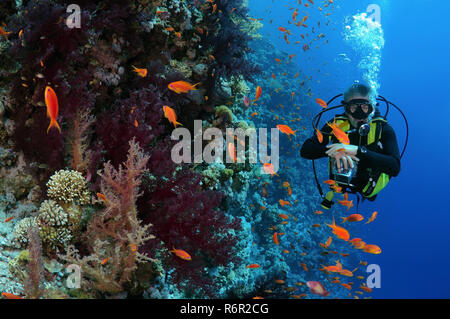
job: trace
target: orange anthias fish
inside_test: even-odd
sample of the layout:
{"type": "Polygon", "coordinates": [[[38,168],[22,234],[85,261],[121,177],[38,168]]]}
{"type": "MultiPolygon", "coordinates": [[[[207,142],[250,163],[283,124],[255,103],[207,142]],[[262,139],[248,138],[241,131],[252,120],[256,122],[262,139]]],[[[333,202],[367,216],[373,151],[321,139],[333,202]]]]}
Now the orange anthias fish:
{"type": "Polygon", "coordinates": [[[5,30],[0,26],[0,35],[3,36],[7,41],[8,39],[8,35],[12,33],[13,32],[8,32],[5,30]]]}
{"type": "Polygon", "coordinates": [[[101,261],[101,264],[104,265],[108,262],[110,258],[108,257],[104,259],[101,261]]]}
{"type": "Polygon", "coordinates": [[[97,195],[97,197],[105,202],[107,202],[107,200],[105,196],[106,195],[102,195],[104,194],[98,192],[96,195],[97,195]]]}
{"type": "Polygon", "coordinates": [[[177,81],[175,82],[171,82],[168,86],[168,88],[178,94],[183,93],[187,93],[192,90],[196,90],[196,88],[195,87],[201,83],[197,83],[193,85],[187,82],[183,81],[177,81]]]}
{"type": "Polygon", "coordinates": [[[17,295],[11,294],[13,293],[2,292],[1,295],[3,298],[8,299],[23,299],[23,298],[17,295]]]}
{"type": "Polygon", "coordinates": [[[336,260],[336,265],[334,266],[325,266],[321,265],[324,267],[320,270],[324,270],[328,272],[339,272],[343,269],[342,266],[342,265],[339,260],[336,260]]]}
{"type": "Polygon", "coordinates": [[[357,268],[352,271],[350,271],[346,269],[343,269],[338,273],[344,276],[351,277],[353,277],[353,273],[357,270],[357,268]]]}
{"type": "Polygon", "coordinates": [[[279,202],[279,204],[283,207],[286,205],[292,206],[290,202],[288,201],[287,201],[280,199],[279,202]]]}
{"type": "Polygon", "coordinates": [[[291,135],[295,135],[295,131],[296,133],[297,131],[298,130],[294,131],[287,125],[279,124],[276,126],[282,133],[289,135],[287,136],[291,135]]]}
{"type": "Polygon", "coordinates": [[[58,129],[59,133],[61,133],[61,129],[57,121],[58,114],[59,110],[58,101],[55,91],[50,87],[48,85],[45,89],[45,102],[47,109],[47,115],[50,119],[50,124],[47,130],[47,135],[50,129],[50,128],[55,127],[58,129]]]}
{"type": "Polygon", "coordinates": [[[364,290],[364,291],[369,293],[372,292],[372,289],[366,286],[362,285],[361,284],[360,289],[364,290]]]}
{"type": "Polygon", "coordinates": [[[263,168],[265,172],[266,173],[271,175],[271,176],[275,175],[279,176],[277,175],[279,174],[275,173],[273,164],[269,163],[265,163],[263,164],[263,168]]]}
{"type": "Polygon", "coordinates": [[[5,222],[8,222],[12,220],[15,216],[12,216],[7,218],[3,221],[5,222]]]}
{"type": "Polygon", "coordinates": [[[273,235],[273,242],[277,245],[279,245],[278,235],[276,231],[273,235]]]}
{"type": "Polygon", "coordinates": [[[328,248],[332,242],[332,237],[329,237],[324,245],[324,243],[319,243],[320,246],[326,249],[328,249],[328,248]]]}
{"type": "Polygon", "coordinates": [[[334,120],[332,124],[327,123],[327,125],[331,127],[335,136],[340,142],[344,144],[349,145],[350,143],[348,136],[345,132],[336,125],[335,121],[334,120]]]}
{"type": "Polygon", "coordinates": [[[346,221],[353,222],[357,222],[362,220],[365,218],[362,215],[358,214],[352,214],[347,217],[340,217],[343,219],[342,223],[345,223],[346,221]]]}
{"type": "Polygon", "coordinates": [[[380,247],[376,245],[371,244],[369,245],[365,245],[363,249],[363,251],[368,253],[375,254],[379,254],[381,253],[381,249],[380,247]]]}
{"type": "Polygon", "coordinates": [[[317,137],[319,142],[322,143],[323,141],[323,134],[319,131],[321,130],[316,129],[316,131],[317,137]]]}
{"type": "Polygon", "coordinates": [[[229,143],[228,146],[228,152],[230,157],[233,161],[234,164],[236,161],[236,152],[234,143],[229,143]]]}
{"type": "Polygon", "coordinates": [[[374,211],[369,219],[365,224],[372,223],[370,222],[374,221],[377,216],[378,212],[377,214],[377,211],[374,211]]]}
{"type": "Polygon", "coordinates": [[[164,115],[169,121],[171,123],[176,127],[178,126],[176,125],[182,125],[181,123],[177,122],[177,118],[176,114],[174,110],[168,106],[164,105],[163,108],[164,115]]]}
{"type": "Polygon", "coordinates": [[[138,68],[132,65],[133,69],[133,71],[137,73],[140,77],[146,77],[147,75],[147,69],[143,68],[138,68]]]}
{"type": "Polygon", "coordinates": [[[314,101],[317,101],[315,102],[321,106],[321,107],[326,108],[328,107],[327,103],[323,100],[319,98],[318,98],[314,101]]]}
{"type": "Polygon", "coordinates": [[[185,251],[180,249],[174,249],[170,251],[175,254],[178,257],[184,260],[190,261],[192,259],[190,255],[185,251]]]}
{"type": "Polygon", "coordinates": [[[258,268],[261,266],[258,264],[249,264],[251,265],[247,265],[246,268],[253,269],[258,268]]]}
{"type": "Polygon", "coordinates": [[[348,208],[346,209],[349,210],[352,206],[353,208],[353,200],[350,201],[346,200],[338,200],[339,203],[344,206],[348,208]]]}
{"type": "Polygon", "coordinates": [[[253,102],[258,101],[261,96],[262,92],[262,88],[259,86],[257,86],[255,94],[255,100],[254,98],[253,102]]]}
{"type": "Polygon", "coordinates": [[[325,224],[328,226],[332,228],[333,229],[333,233],[339,238],[344,240],[347,241],[349,240],[350,236],[347,230],[342,227],[336,225],[335,223],[334,216],[333,218],[333,222],[330,226],[330,224],[325,224]]]}

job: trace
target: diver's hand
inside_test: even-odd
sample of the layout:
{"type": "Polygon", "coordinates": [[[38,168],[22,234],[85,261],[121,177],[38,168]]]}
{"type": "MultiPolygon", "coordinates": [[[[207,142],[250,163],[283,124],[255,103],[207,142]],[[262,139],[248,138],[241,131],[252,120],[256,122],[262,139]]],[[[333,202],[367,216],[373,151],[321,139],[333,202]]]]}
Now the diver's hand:
{"type": "Polygon", "coordinates": [[[342,170],[342,166],[346,169],[349,167],[354,168],[353,160],[357,162],[360,160],[355,156],[357,152],[358,147],[353,145],[348,145],[337,143],[339,144],[334,144],[327,146],[329,149],[326,153],[328,156],[335,159],[336,165],[339,172],[343,171],[342,170]],[[341,164],[342,161],[342,165],[341,164]]]}
{"type": "Polygon", "coordinates": [[[342,170],[342,165],[346,171],[349,167],[353,169],[354,168],[354,164],[351,156],[346,154],[342,152],[337,152],[334,157],[338,171],[339,172],[343,171],[342,170]]]}
{"type": "Polygon", "coordinates": [[[348,145],[340,143],[334,143],[336,144],[327,145],[326,147],[330,149],[325,153],[330,157],[334,157],[336,153],[341,152],[345,153],[350,156],[352,156],[355,160],[359,160],[356,157],[358,146],[354,145],[348,145]]]}

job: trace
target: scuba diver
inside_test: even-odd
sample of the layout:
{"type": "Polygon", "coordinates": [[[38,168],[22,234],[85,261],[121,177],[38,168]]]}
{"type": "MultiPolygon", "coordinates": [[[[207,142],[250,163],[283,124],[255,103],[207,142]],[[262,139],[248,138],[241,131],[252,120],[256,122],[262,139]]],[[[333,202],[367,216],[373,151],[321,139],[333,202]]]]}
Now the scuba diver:
{"type": "MultiPolygon", "coordinates": [[[[314,173],[319,191],[324,198],[321,204],[324,209],[329,209],[334,204],[332,200],[336,192],[356,194],[359,203],[360,198],[358,194],[362,195],[362,198],[372,201],[376,198],[378,193],[386,186],[390,178],[398,175],[400,171],[400,160],[406,147],[407,139],[401,156],[400,154],[394,129],[388,124],[386,118],[388,111],[382,117],[378,108],[377,100],[384,101],[389,111],[389,104],[394,105],[402,114],[407,124],[406,118],[398,107],[381,96],[376,97],[373,89],[360,83],[354,83],[343,95],[344,100],[341,105],[326,109],[318,114],[313,121],[313,126],[317,134],[305,141],[301,149],[301,157],[313,160],[314,173]],[[329,170],[331,189],[324,196],[315,172],[314,159],[329,157],[329,170]],[[344,106],[346,112],[336,116],[330,121],[325,124],[319,133],[317,127],[321,115],[330,109],[334,109],[344,106]],[[348,135],[349,145],[340,142],[333,132],[333,124],[348,135]],[[319,138],[324,138],[320,143],[319,138]]],[[[342,93],[332,99],[328,104],[336,98],[342,95],[342,93]]]]}

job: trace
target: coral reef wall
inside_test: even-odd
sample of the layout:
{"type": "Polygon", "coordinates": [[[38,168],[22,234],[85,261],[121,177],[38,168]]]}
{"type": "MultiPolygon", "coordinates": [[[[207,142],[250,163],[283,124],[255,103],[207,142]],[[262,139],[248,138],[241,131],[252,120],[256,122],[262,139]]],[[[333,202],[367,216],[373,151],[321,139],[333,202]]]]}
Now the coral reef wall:
{"type": "MultiPolygon", "coordinates": [[[[333,257],[321,254],[316,241],[326,239],[326,232],[318,230],[313,236],[308,230],[314,222],[313,185],[306,183],[305,163],[294,157],[287,164],[298,169],[291,173],[287,170],[274,178],[261,174],[259,163],[216,163],[177,164],[170,159],[173,142],[170,137],[176,121],[194,134],[194,120],[201,120],[203,128],[216,128],[224,133],[227,128],[276,127],[279,117],[293,117],[287,110],[280,110],[277,119],[269,106],[293,103],[298,109],[302,96],[310,94],[307,77],[301,76],[300,90],[293,82],[267,78],[276,72],[295,78],[293,67],[273,65],[274,58],[291,59],[260,38],[258,33],[261,23],[250,17],[244,0],[129,0],[79,1],[78,27],[70,28],[68,24],[70,1],[58,0],[3,1],[0,5],[0,21],[4,21],[8,36],[0,37],[0,217],[6,221],[0,228],[0,290],[31,298],[202,298],[253,297],[272,290],[274,297],[288,297],[291,291],[279,286],[273,280],[307,281],[306,275],[298,273],[298,255],[304,253],[302,263],[313,264],[319,258],[323,264],[333,263],[333,257]],[[265,93],[257,103],[245,104],[244,100],[253,94],[259,84],[265,93]],[[46,86],[54,89],[58,101],[57,115],[46,94],[46,86]],[[282,223],[279,216],[282,211],[298,218],[295,223],[282,223]],[[292,193],[279,195],[280,184],[288,179],[292,193]],[[73,268],[81,273],[80,282],[68,284],[73,268]],[[181,93],[174,89],[174,82],[196,87],[181,93]],[[272,238],[275,229],[280,234],[282,245],[274,245],[272,238]],[[304,247],[298,251],[286,245],[299,240],[304,247]],[[51,120],[57,120],[62,131],[49,127],[51,120]],[[290,205],[280,208],[280,197],[290,201],[290,205]],[[261,268],[251,269],[248,264],[258,264],[261,268]],[[288,247],[292,254],[282,255],[288,247]]],[[[307,114],[303,106],[298,112],[296,123],[307,114]]],[[[297,132],[296,141],[307,137],[304,129],[297,132]]],[[[285,150],[292,141],[282,138],[281,149],[285,150]]],[[[315,278],[325,278],[321,272],[315,278]]]]}

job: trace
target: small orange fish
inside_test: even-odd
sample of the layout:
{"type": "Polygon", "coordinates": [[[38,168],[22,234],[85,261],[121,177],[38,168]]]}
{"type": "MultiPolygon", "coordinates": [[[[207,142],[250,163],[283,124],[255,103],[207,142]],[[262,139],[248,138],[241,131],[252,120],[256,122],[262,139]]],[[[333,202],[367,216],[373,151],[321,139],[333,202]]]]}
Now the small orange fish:
{"type": "Polygon", "coordinates": [[[236,163],[236,152],[234,143],[229,143],[228,146],[228,153],[230,157],[231,159],[232,157],[233,163],[236,163]]]}
{"type": "Polygon", "coordinates": [[[300,265],[304,270],[305,271],[307,272],[308,270],[308,268],[306,264],[304,263],[300,263],[300,265]]]}
{"type": "Polygon", "coordinates": [[[340,217],[343,219],[342,223],[345,223],[346,221],[353,222],[357,222],[362,220],[365,218],[362,215],[358,214],[352,214],[347,217],[340,217]]]}
{"type": "Polygon", "coordinates": [[[289,136],[290,135],[295,135],[295,131],[296,133],[297,131],[298,130],[294,131],[287,125],[279,124],[275,126],[283,133],[289,136]]]}
{"type": "Polygon", "coordinates": [[[216,11],[217,9],[217,4],[214,4],[213,7],[212,13],[213,15],[216,11]]]}
{"type": "Polygon", "coordinates": [[[134,122],[134,126],[137,127],[139,126],[139,124],[137,120],[135,118],[134,122]]]}
{"type": "Polygon", "coordinates": [[[246,268],[253,269],[258,268],[261,266],[258,264],[249,264],[251,265],[247,265],[246,268]]]}
{"type": "Polygon", "coordinates": [[[342,283],[341,286],[342,286],[347,289],[350,290],[352,289],[352,286],[349,284],[342,283]]]}
{"type": "Polygon", "coordinates": [[[5,222],[8,222],[12,220],[15,216],[12,216],[7,218],[3,221],[5,222]]]}
{"type": "Polygon", "coordinates": [[[326,124],[333,129],[333,134],[340,142],[344,144],[349,145],[350,143],[348,136],[343,130],[336,125],[335,120],[334,120],[332,124],[328,123],[326,124]]]}
{"type": "Polygon", "coordinates": [[[367,224],[373,222],[377,216],[378,213],[376,212],[378,211],[374,211],[369,219],[365,224],[367,224]]]}
{"type": "Polygon", "coordinates": [[[188,261],[192,259],[190,255],[185,251],[180,249],[174,249],[170,251],[175,254],[178,257],[184,260],[186,260],[188,261]]]}
{"type": "Polygon", "coordinates": [[[105,202],[107,202],[107,198],[106,200],[105,194],[104,196],[102,193],[97,193],[97,195],[96,193],[97,197],[105,202]]]}
{"type": "Polygon", "coordinates": [[[335,183],[335,181],[333,180],[328,180],[324,181],[325,184],[330,185],[334,185],[335,183]]]}
{"type": "Polygon", "coordinates": [[[339,274],[340,274],[347,277],[353,277],[353,272],[354,272],[358,269],[354,269],[353,271],[346,270],[348,269],[344,269],[340,271],[339,274]]]}
{"type": "Polygon", "coordinates": [[[279,174],[275,173],[273,164],[269,163],[264,163],[263,166],[263,168],[266,174],[270,174],[271,176],[275,175],[279,176],[277,175],[279,174]]]}
{"type": "Polygon", "coordinates": [[[176,129],[177,125],[182,125],[181,123],[177,122],[177,116],[174,110],[168,106],[164,105],[163,108],[164,115],[169,121],[171,123],[175,126],[176,129]]]}
{"type": "Polygon", "coordinates": [[[284,284],[284,280],[278,279],[273,281],[275,281],[275,283],[280,284],[284,284]]]}
{"type": "Polygon", "coordinates": [[[350,236],[347,230],[342,227],[336,225],[335,223],[334,216],[333,218],[333,222],[330,226],[330,224],[325,224],[328,226],[332,228],[333,232],[337,237],[346,241],[348,241],[350,237],[350,236]]]}
{"type": "Polygon", "coordinates": [[[314,101],[317,101],[315,102],[321,106],[321,107],[326,108],[328,107],[327,103],[323,100],[319,98],[318,98],[314,101]]]}
{"type": "Polygon", "coordinates": [[[23,298],[17,295],[11,294],[13,293],[2,292],[1,295],[3,298],[8,299],[23,299],[23,298]]]}
{"type": "Polygon", "coordinates": [[[257,86],[255,94],[255,100],[254,98],[253,102],[258,101],[261,96],[262,92],[262,88],[259,86],[257,86]]]}
{"type": "Polygon", "coordinates": [[[100,262],[102,263],[100,264],[104,265],[108,262],[110,258],[108,258],[110,257],[106,258],[100,262]]]}
{"type": "Polygon", "coordinates": [[[47,109],[47,115],[50,119],[50,124],[47,130],[47,135],[50,129],[50,128],[55,127],[58,129],[59,133],[61,133],[61,129],[57,121],[57,120],[59,109],[58,101],[57,96],[54,90],[49,86],[48,85],[45,89],[45,102],[47,109]]]}
{"type": "Polygon", "coordinates": [[[8,35],[12,33],[13,32],[8,32],[1,27],[0,28],[0,35],[4,37],[7,42],[8,40],[8,35]]]}
{"type": "Polygon", "coordinates": [[[187,93],[192,90],[197,90],[195,87],[201,83],[197,83],[193,85],[187,82],[183,81],[177,81],[175,82],[171,82],[168,86],[168,88],[178,94],[183,93],[187,93]]]}
{"type": "Polygon", "coordinates": [[[132,65],[133,69],[133,71],[137,73],[140,77],[146,77],[147,75],[147,69],[143,68],[138,68],[132,65]]]}
{"type": "Polygon", "coordinates": [[[338,200],[339,203],[348,208],[346,209],[349,210],[352,206],[353,208],[353,200],[350,201],[346,200],[338,200]]]}
{"type": "Polygon", "coordinates": [[[323,135],[320,130],[316,129],[316,134],[319,142],[322,143],[323,141],[323,135]]]}
{"type": "Polygon", "coordinates": [[[290,202],[288,201],[286,201],[281,199],[280,198],[279,203],[283,208],[285,205],[292,206],[290,202]]]}
{"type": "Polygon", "coordinates": [[[278,216],[283,219],[290,219],[288,218],[290,217],[285,214],[279,214],[278,216]]]}
{"type": "Polygon", "coordinates": [[[372,291],[372,289],[366,286],[362,285],[361,284],[360,289],[361,289],[368,293],[371,293],[372,291]]]}
{"type": "Polygon", "coordinates": [[[279,241],[278,238],[277,233],[276,231],[273,235],[273,242],[277,245],[279,245],[279,241]]]}
{"type": "Polygon", "coordinates": [[[380,247],[376,245],[371,244],[369,245],[365,245],[363,249],[363,251],[368,253],[375,254],[379,254],[381,253],[381,249],[380,247]]]}

